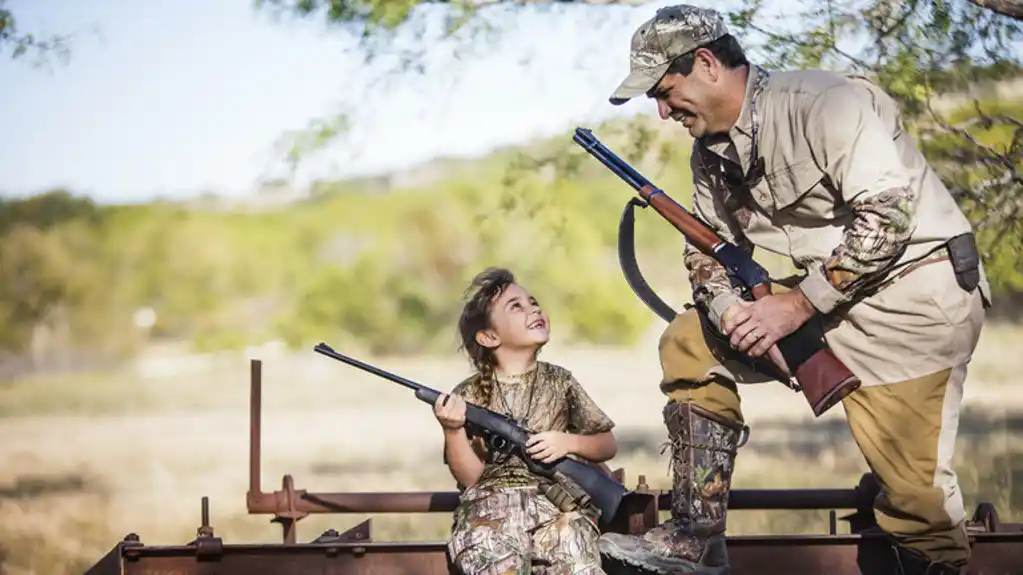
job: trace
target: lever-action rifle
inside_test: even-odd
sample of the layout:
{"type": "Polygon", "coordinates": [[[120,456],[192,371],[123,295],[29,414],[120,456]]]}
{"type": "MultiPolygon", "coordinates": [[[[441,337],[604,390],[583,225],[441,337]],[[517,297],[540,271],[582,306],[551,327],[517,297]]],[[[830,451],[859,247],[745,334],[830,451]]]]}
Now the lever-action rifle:
{"type": "MultiPolygon", "coordinates": [[[[522,459],[531,471],[552,479],[558,471],[571,479],[587,494],[590,500],[578,502],[582,506],[592,503],[600,512],[600,522],[610,523],[615,516],[623,498],[629,491],[610,477],[597,469],[578,461],[565,457],[551,463],[545,463],[533,460],[526,451],[526,444],[530,434],[516,422],[503,415],[473,404],[466,401],[466,426],[484,438],[490,448],[496,452],[513,453],[522,459]]],[[[442,394],[436,390],[337,352],[325,343],[321,342],[314,347],[314,351],[393,382],[413,390],[416,398],[432,406],[442,394]]]]}
{"type": "MultiPolygon", "coordinates": [[[[744,300],[756,300],[771,295],[770,277],[766,270],[736,245],[726,241],[697,217],[689,212],[601,143],[589,129],[577,128],[573,140],[638,192],[640,198],[632,198],[627,205],[620,224],[619,247],[620,261],[627,280],[635,293],[656,313],[669,323],[678,314],[651,290],[639,271],[633,252],[633,206],[653,206],[655,211],[682,233],[691,245],[713,258],[727,270],[734,286],[738,287],[744,300]]],[[[819,314],[815,314],[814,321],[808,321],[793,333],[778,341],[777,346],[796,379],[814,414],[818,417],[860,386],[860,380],[833,353],[823,338],[823,322],[819,314]]],[[[789,378],[770,362],[763,364],[736,350],[730,352],[759,371],[789,385],[789,378]]],[[[703,311],[698,309],[704,325],[709,327],[708,331],[723,341],[716,326],[710,326],[703,311]]]]}

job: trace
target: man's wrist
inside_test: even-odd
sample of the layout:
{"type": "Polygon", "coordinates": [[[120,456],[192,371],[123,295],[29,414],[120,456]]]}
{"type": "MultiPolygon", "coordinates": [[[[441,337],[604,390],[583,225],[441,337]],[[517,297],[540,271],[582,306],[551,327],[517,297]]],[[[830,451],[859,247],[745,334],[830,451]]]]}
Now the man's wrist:
{"type": "Polygon", "coordinates": [[[740,297],[733,292],[729,291],[720,294],[714,297],[709,304],[707,312],[708,318],[714,326],[721,330],[721,320],[724,314],[728,309],[742,301],[740,297]]]}
{"type": "MultiPolygon", "coordinates": [[[[801,299],[805,299],[815,311],[825,315],[829,313],[846,300],[846,295],[833,286],[820,266],[810,266],[805,278],[793,289],[801,293],[801,299]]],[[[812,310],[808,316],[813,314],[812,310]]]]}
{"type": "Polygon", "coordinates": [[[814,315],[817,311],[817,310],[800,287],[798,286],[789,292],[792,294],[794,303],[804,318],[808,319],[814,315]]]}

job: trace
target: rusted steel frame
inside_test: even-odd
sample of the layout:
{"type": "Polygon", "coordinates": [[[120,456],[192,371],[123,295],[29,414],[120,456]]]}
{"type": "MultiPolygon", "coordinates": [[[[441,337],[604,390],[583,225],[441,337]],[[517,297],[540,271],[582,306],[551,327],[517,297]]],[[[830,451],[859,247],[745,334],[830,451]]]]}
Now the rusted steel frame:
{"type": "Polygon", "coordinates": [[[250,423],[249,454],[250,458],[249,465],[249,493],[261,493],[261,391],[262,385],[261,360],[253,359],[250,362],[250,423]]]}
{"type": "MultiPolygon", "coordinates": [[[[217,573],[223,575],[254,572],[271,572],[285,574],[313,573],[367,575],[388,574],[449,575],[449,566],[443,543],[330,543],[283,545],[223,544],[217,553],[198,554],[195,545],[144,547],[137,539],[120,544],[109,556],[119,556],[116,563],[105,558],[86,575],[138,575],[156,573],[183,575],[217,573]]],[[[804,536],[737,536],[728,538],[728,546],[733,575],[763,574],[765,565],[771,565],[772,572],[840,575],[858,575],[862,572],[873,572],[867,566],[883,559],[884,543],[879,538],[854,535],[804,536]]],[[[1023,569],[1023,532],[1012,534],[980,534],[973,536],[973,555],[966,573],[988,575],[1018,573],[1023,569]]],[[[623,573],[618,565],[607,564],[608,575],[623,573]]]]}
{"type": "MultiPolygon", "coordinates": [[[[415,513],[452,512],[458,504],[459,492],[363,492],[309,493],[304,490],[296,490],[293,502],[296,510],[307,513],[415,513]]],[[[857,495],[855,489],[828,489],[819,491],[811,490],[735,490],[730,493],[728,507],[733,510],[759,510],[782,509],[794,510],[857,509],[857,495]]],[[[272,493],[259,493],[249,499],[249,512],[255,514],[272,514],[281,511],[287,498],[287,492],[279,491],[272,493]]],[[[661,511],[670,509],[671,491],[655,490],[650,493],[658,497],[658,507],[661,511]]]]}
{"type": "MultiPolygon", "coordinates": [[[[452,512],[458,504],[458,492],[413,492],[313,493],[296,489],[291,475],[283,476],[282,489],[270,493],[261,491],[261,360],[252,359],[250,373],[250,486],[246,497],[248,514],[274,514],[273,521],[281,524],[283,541],[288,544],[297,543],[296,522],[311,513],[413,513],[452,512]]],[[[855,514],[846,517],[854,534],[873,525],[871,507],[877,487],[869,473],[865,474],[856,488],[847,489],[769,490],[735,490],[730,493],[729,508],[733,510],[832,510],[830,532],[836,533],[835,509],[856,509],[855,514]]],[[[636,489],[620,518],[609,530],[633,533],[643,532],[657,524],[657,510],[670,510],[671,491],[650,490],[641,474],[636,489]]],[[[1019,532],[1018,525],[1005,525],[1000,528],[996,512],[990,504],[982,503],[975,514],[974,523],[990,532],[996,531],[1019,532]]],[[[624,484],[624,471],[619,469],[613,474],[624,484]]],[[[365,539],[371,540],[367,523],[365,539]]]]}
{"type": "MultiPolygon", "coordinates": [[[[250,479],[247,499],[249,514],[277,514],[299,519],[296,515],[315,513],[413,513],[452,512],[458,504],[458,492],[420,492],[314,493],[294,489],[291,475],[285,476],[281,490],[269,493],[261,491],[261,361],[253,359],[251,363],[250,434],[250,479]]],[[[768,490],[740,490],[731,491],[729,505],[730,509],[856,509],[863,501],[856,489],[768,490]]],[[[670,509],[670,491],[648,491],[657,496],[659,510],[670,509]]],[[[639,483],[645,485],[645,477],[640,476],[639,483]]]]}

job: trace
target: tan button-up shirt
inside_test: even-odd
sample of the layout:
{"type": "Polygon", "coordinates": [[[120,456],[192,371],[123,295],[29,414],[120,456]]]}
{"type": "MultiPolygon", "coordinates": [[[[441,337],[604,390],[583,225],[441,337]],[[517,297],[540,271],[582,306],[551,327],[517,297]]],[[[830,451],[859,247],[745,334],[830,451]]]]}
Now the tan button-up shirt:
{"type": "MultiPolygon", "coordinates": [[[[903,381],[965,362],[972,354],[983,318],[980,295],[960,289],[948,261],[921,266],[870,296],[864,289],[916,262],[947,254],[944,242],[971,229],[969,222],[906,132],[896,103],[869,80],[816,70],[768,73],[755,65],[750,71],[741,116],[726,136],[695,142],[691,162],[694,178],[693,210],[724,238],[749,250],[756,247],[787,256],[807,275],[797,284],[815,308],[829,317],[828,344],[867,385],[903,381]]],[[[688,245],[685,256],[696,300],[706,305],[714,322],[738,299],[719,264],[688,245]]],[[[982,268],[980,291],[989,303],[990,289],[982,268]]]]}

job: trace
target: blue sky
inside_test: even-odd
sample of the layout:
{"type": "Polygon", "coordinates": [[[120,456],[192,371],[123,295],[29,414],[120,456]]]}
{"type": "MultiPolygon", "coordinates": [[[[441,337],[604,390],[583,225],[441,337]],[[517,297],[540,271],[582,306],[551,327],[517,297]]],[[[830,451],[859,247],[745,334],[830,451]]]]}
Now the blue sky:
{"type": "MultiPolygon", "coordinates": [[[[0,58],[0,192],[20,195],[63,186],[103,201],[139,201],[158,195],[177,197],[209,191],[231,195],[249,192],[261,178],[280,174],[274,143],[282,133],[336,110],[369,84],[370,72],[362,69],[349,39],[314,22],[276,22],[254,10],[250,0],[8,0],[22,32],[75,32],[71,62],[48,71],[31,67],[27,61],[0,58]]],[[[606,98],[628,70],[627,45],[634,28],[667,1],[636,8],[614,8],[612,22],[568,13],[558,16],[523,15],[511,21],[498,46],[482,57],[454,63],[438,54],[439,72],[376,90],[354,112],[353,146],[328,151],[294,176],[299,186],[314,178],[358,175],[411,165],[439,155],[483,153],[492,147],[566,129],[576,122],[594,121],[621,113],[654,112],[653,106],[643,102],[621,110],[608,105],[606,98]],[[525,67],[518,65],[524,55],[544,61],[525,67]]]]}

